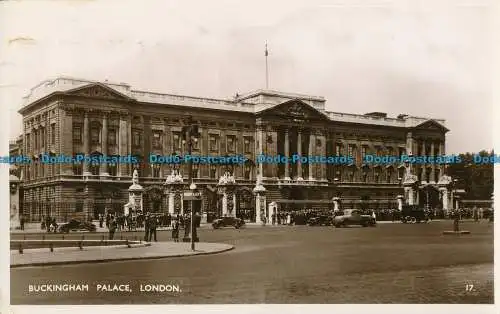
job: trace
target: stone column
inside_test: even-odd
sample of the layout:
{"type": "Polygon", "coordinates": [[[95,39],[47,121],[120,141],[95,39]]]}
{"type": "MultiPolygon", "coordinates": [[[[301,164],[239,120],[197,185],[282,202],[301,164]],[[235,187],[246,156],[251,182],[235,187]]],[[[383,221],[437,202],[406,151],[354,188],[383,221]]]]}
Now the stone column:
{"type": "MultiPolygon", "coordinates": [[[[285,129],[285,137],[284,142],[285,140],[284,147],[284,153],[286,158],[288,159],[290,158],[289,145],[289,128],[285,129]]],[[[285,165],[285,180],[291,180],[290,175],[289,162],[286,162],[285,165]]]]}
{"type": "Polygon", "coordinates": [[[442,194],[442,202],[443,210],[445,213],[446,214],[448,212],[449,208],[449,198],[448,191],[446,187],[442,188],[440,188],[440,190],[442,194]]]}
{"type": "MultiPolygon", "coordinates": [[[[321,143],[320,154],[320,155],[325,156],[327,156],[327,146],[326,144],[327,134],[325,131],[321,131],[318,135],[314,137],[315,141],[317,140],[315,139],[319,139],[321,143]]],[[[322,181],[327,181],[327,164],[325,163],[321,163],[316,166],[320,169],[321,182],[322,181]]]]}
{"type": "MultiPolygon", "coordinates": [[[[258,142],[257,140],[258,145],[257,149],[257,153],[261,155],[265,152],[263,152],[264,142],[264,132],[263,127],[262,125],[258,125],[257,128],[257,136],[258,142]]],[[[262,162],[261,161],[258,165],[258,176],[259,176],[263,177],[264,175],[264,171],[263,173],[264,166],[262,162]]]]}
{"type": "MultiPolygon", "coordinates": [[[[89,130],[90,126],[89,123],[88,113],[86,110],[84,113],[83,135],[83,152],[87,157],[90,153],[90,142],[89,144],[90,138],[89,130]]],[[[85,176],[89,176],[90,174],[89,167],[89,163],[84,161],[83,166],[83,175],[85,176]]]]}
{"type": "MultiPolygon", "coordinates": [[[[313,156],[314,154],[315,141],[315,137],[312,129],[309,135],[309,156],[313,156]]],[[[308,165],[309,176],[308,180],[314,180],[313,171],[314,171],[312,162],[309,162],[308,165]]]]}
{"type": "MultiPolygon", "coordinates": [[[[430,180],[431,182],[436,183],[435,180],[435,170],[436,164],[434,163],[431,164],[431,169],[430,180]]],[[[434,141],[432,141],[431,144],[431,156],[435,156],[435,152],[434,141]]]]}
{"type": "Polygon", "coordinates": [[[338,212],[340,209],[340,199],[339,197],[335,197],[332,199],[334,206],[334,212],[338,212]]]}
{"type": "Polygon", "coordinates": [[[302,156],[302,130],[300,129],[298,129],[297,136],[297,154],[299,155],[299,159],[297,163],[297,179],[298,181],[302,181],[303,180],[302,173],[302,164],[301,160],[302,156]]]}
{"type": "Polygon", "coordinates": [[[227,204],[228,202],[228,197],[227,192],[228,191],[224,190],[222,200],[222,216],[227,216],[228,212],[227,204]]]}
{"type": "MultiPolygon", "coordinates": [[[[408,132],[407,135],[406,143],[407,155],[409,156],[413,155],[414,152],[413,151],[414,143],[413,136],[412,132],[408,132]]],[[[406,169],[406,175],[413,174],[414,171],[412,163],[408,163],[408,167],[406,169]]],[[[405,179],[403,178],[402,178],[403,180],[405,179]]]]}
{"type": "Polygon", "coordinates": [[[405,191],[406,196],[407,194],[407,199],[408,205],[414,205],[415,203],[415,198],[414,191],[412,187],[405,187],[404,189],[405,191]]]}
{"type": "MultiPolygon", "coordinates": [[[[439,141],[439,155],[445,155],[445,146],[443,141],[439,141]]],[[[445,174],[445,164],[442,164],[439,166],[440,170],[440,176],[444,176],[445,174]]]]}
{"type": "MultiPolygon", "coordinates": [[[[127,142],[131,140],[127,137],[127,119],[126,115],[120,115],[119,128],[118,136],[118,140],[119,148],[118,146],[120,156],[124,156],[128,154],[127,149],[127,142]]],[[[118,171],[117,175],[120,176],[126,176],[127,174],[127,164],[125,163],[118,163],[118,171]]]]}
{"type": "MultiPolygon", "coordinates": [[[[105,156],[109,155],[108,154],[108,114],[104,112],[103,117],[102,138],[102,154],[105,156]]],[[[100,175],[103,176],[109,176],[108,169],[108,164],[105,162],[100,165],[100,175]]]]}
{"type": "Polygon", "coordinates": [[[402,211],[403,206],[403,202],[404,196],[402,195],[398,195],[397,198],[398,206],[398,210],[401,211],[402,211]]]}
{"type": "Polygon", "coordinates": [[[175,206],[174,208],[175,198],[175,192],[171,189],[168,194],[168,213],[172,216],[174,216],[175,212],[175,206]]]}

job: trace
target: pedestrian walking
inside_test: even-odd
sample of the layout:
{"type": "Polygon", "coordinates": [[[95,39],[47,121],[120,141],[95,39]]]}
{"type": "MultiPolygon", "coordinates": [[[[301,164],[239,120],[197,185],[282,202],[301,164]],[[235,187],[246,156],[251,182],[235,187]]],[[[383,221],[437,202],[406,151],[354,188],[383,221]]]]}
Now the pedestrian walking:
{"type": "Polygon", "coordinates": [[[47,216],[45,221],[45,225],[48,233],[49,231],[50,233],[50,226],[52,221],[50,217],[51,216],[47,216]]]}
{"type": "Polygon", "coordinates": [[[116,229],[116,221],[113,216],[110,216],[108,223],[109,233],[109,240],[113,240],[116,229]]]}
{"type": "Polygon", "coordinates": [[[144,241],[149,242],[150,238],[150,233],[149,235],[150,229],[150,216],[149,212],[145,214],[144,225],[145,230],[144,241]]]}
{"type": "Polygon", "coordinates": [[[24,230],[24,225],[25,223],[24,216],[21,216],[20,221],[20,229],[23,230],[24,230]]]}
{"type": "Polygon", "coordinates": [[[178,218],[173,220],[172,229],[172,238],[174,242],[179,242],[179,230],[180,226],[178,218]]]}
{"type": "Polygon", "coordinates": [[[104,218],[102,214],[99,214],[99,227],[102,228],[103,228],[104,218]]]}
{"type": "Polygon", "coordinates": [[[147,242],[151,242],[152,240],[153,237],[154,239],[154,241],[157,242],[157,233],[156,231],[158,223],[157,218],[154,216],[150,216],[149,229],[149,241],[147,242]]]}

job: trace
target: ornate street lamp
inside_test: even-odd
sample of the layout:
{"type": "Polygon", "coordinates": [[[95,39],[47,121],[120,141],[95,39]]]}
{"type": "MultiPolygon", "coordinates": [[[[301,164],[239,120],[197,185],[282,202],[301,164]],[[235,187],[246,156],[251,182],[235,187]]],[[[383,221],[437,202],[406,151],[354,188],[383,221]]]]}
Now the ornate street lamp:
{"type": "MultiPolygon", "coordinates": [[[[183,142],[187,147],[187,154],[191,156],[192,152],[193,144],[197,142],[197,138],[199,137],[198,127],[193,120],[191,116],[189,116],[184,119],[184,127],[182,128],[183,142]]],[[[195,239],[196,233],[195,215],[194,206],[194,200],[192,200],[191,205],[191,217],[190,221],[191,229],[191,235],[190,240],[191,244],[191,248],[194,252],[195,248],[195,240],[199,239],[195,239]]],[[[188,173],[190,184],[190,190],[193,186],[192,192],[196,191],[196,186],[193,180],[193,169],[192,158],[188,162],[188,173]]]]}

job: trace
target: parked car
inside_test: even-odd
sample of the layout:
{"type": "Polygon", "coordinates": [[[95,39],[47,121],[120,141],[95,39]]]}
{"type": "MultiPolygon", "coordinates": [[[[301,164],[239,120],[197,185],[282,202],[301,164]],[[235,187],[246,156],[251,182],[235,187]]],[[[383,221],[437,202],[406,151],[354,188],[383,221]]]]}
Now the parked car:
{"type": "Polygon", "coordinates": [[[311,226],[331,226],[333,223],[333,217],[326,215],[320,215],[318,216],[309,218],[307,222],[308,225],[311,226]]]}
{"type": "Polygon", "coordinates": [[[231,226],[237,229],[238,229],[245,225],[245,221],[239,218],[233,217],[227,216],[229,217],[224,217],[217,219],[213,221],[212,225],[214,229],[218,229],[222,227],[226,227],[231,226]]]}
{"type": "Polygon", "coordinates": [[[88,222],[80,221],[75,219],[71,219],[68,223],[64,224],[59,227],[59,232],[69,233],[71,231],[86,231],[95,232],[96,230],[96,225],[88,222]]]}
{"type": "Polygon", "coordinates": [[[428,221],[428,217],[424,209],[420,208],[416,205],[404,205],[401,212],[401,221],[404,223],[419,223],[422,221],[428,221]]]}
{"type": "Polygon", "coordinates": [[[351,209],[353,210],[344,210],[341,215],[334,216],[334,227],[345,227],[349,225],[360,225],[364,227],[370,226],[374,227],[376,224],[376,220],[370,215],[364,215],[358,210],[351,209]]]}

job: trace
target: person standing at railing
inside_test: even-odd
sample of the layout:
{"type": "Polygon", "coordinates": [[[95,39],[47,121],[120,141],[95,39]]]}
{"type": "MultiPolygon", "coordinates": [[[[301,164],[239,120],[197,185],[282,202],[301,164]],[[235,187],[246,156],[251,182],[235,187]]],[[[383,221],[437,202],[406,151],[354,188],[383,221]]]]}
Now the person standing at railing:
{"type": "Polygon", "coordinates": [[[145,232],[144,239],[145,242],[149,242],[150,240],[150,228],[151,220],[149,212],[147,212],[145,216],[144,223],[145,232]]]}
{"type": "Polygon", "coordinates": [[[108,223],[109,233],[109,240],[113,240],[116,229],[116,221],[114,217],[110,215],[108,223]]]}
{"type": "Polygon", "coordinates": [[[158,222],[157,220],[158,218],[154,216],[150,216],[149,219],[149,237],[148,242],[151,242],[153,237],[154,237],[154,241],[157,242],[157,233],[156,231],[158,222]]]}

